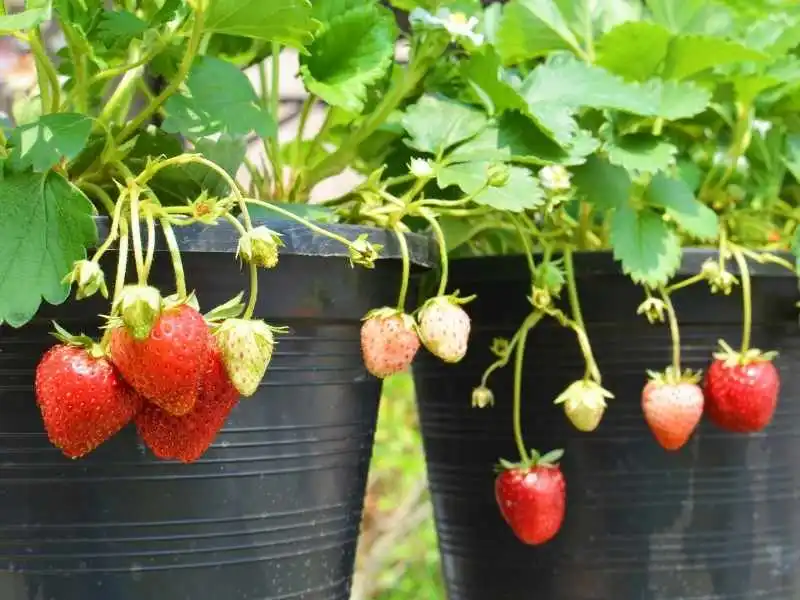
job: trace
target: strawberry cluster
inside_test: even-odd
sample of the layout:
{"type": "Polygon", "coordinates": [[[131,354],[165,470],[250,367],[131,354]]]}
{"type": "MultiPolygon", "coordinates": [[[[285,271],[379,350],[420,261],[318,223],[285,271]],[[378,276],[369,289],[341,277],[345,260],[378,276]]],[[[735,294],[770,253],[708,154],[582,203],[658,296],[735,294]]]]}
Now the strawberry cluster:
{"type": "Polygon", "coordinates": [[[264,322],[230,318],[216,324],[211,313],[207,318],[188,302],[164,302],[159,296],[155,311],[148,314],[134,303],[132,310],[141,317],[128,325],[125,318],[111,319],[103,341],[99,344],[85,336],[72,336],[59,327],[56,335],[61,343],[48,350],[37,367],[35,385],[37,401],[48,437],[67,457],[78,458],[88,454],[133,421],[142,440],[158,458],[189,463],[197,460],[208,450],[241,396],[253,395],[263,377],[271,357],[274,343],[271,329],[264,322]],[[142,329],[142,321],[151,322],[142,329]]]}

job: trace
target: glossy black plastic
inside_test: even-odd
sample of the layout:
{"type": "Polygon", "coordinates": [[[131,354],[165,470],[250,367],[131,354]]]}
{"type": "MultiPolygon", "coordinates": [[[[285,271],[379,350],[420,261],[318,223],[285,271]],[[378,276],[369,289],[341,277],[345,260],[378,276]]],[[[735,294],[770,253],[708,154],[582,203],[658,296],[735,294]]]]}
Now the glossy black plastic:
{"type": "MultiPolygon", "coordinates": [[[[455,262],[452,271],[452,287],[479,297],[466,307],[475,323],[469,353],[462,363],[450,367],[424,355],[414,369],[442,560],[450,600],[794,600],[800,597],[800,405],[800,342],[797,279],[778,268],[753,265],[753,342],[759,348],[781,350],[776,362],[784,379],[779,410],[772,425],[759,435],[730,435],[705,422],[685,448],[673,454],[660,449],[643,420],[640,404],[646,369],[662,370],[670,363],[669,328],[651,325],[635,311],[645,295],[620,273],[609,254],[576,256],[580,295],[589,335],[607,387],[616,394],[597,432],[589,434],[576,431],[552,402],[569,383],[583,376],[583,363],[574,335],[552,322],[540,325],[530,334],[524,367],[523,428],[527,445],[545,451],[564,447],[563,469],[567,478],[568,506],[564,527],[553,543],[530,548],[517,541],[499,515],[494,498],[492,469],[498,458],[518,460],[512,434],[512,367],[497,373],[490,383],[497,399],[495,408],[470,409],[470,393],[493,358],[488,349],[494,337],[510,337],[530,309],[525,298],[529,294],[526,263],[518,258],[478,259],[455,262]]],[[[720,337],[735,345],[741,341],[742,301],[738,287],[730,296],[712,296],[703,283],[675,293],[674,299],[681,325],[684,366],[705,369],[720,337]]],[[[689,250],[682,271],[695,274],[707,253],[689,250]]]]}
{"type": "MultiPolygon", "coordinates": [[[[34,322],[18,331],[0,326],[0,599],[10,600],[348,600],[381,384],[366,373],[360,358],[359,337],[360,317],[371,308],[394,301],[400,275],[396,241],[381,231],[339,226],[335,230],[351,239],[363,232],[386,247],[374,271],[349,265],[342,247],[292,224],[270,222],[286,241],[278,269],[261,272],[257,315],[291,330],[280,338],[270,371],[256,395],[238,405],[213,447],[198,463],[187,465],[158,461],[139,443],[131,426],[83,460],[69,461],[48,443],[34,399],[33,374],[40,355],[55,341],[49,336],[51,318],[73,332],[96,333],[98,312],[107,313],[107,305],[92,300],[44,308],[34,322]]],[[[247,278],[235,260],[236,233],[229,225],[212,228],[196,227],[178,230],[190,287],[196,290],[203,309],[211,309],[247,287],[247,278]]],[[[169,293],[174,288],[169,257],[158,252],[152,281],[169,293]]],[[[409,241],[416,264],[429,265],[427,239],[411,236],[409,241]]]]}

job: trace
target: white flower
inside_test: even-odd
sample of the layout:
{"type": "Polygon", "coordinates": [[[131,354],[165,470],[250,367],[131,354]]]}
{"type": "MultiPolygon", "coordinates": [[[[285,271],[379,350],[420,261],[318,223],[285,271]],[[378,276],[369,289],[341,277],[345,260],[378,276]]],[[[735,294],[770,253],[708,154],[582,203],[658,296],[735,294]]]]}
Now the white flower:
{"type": "Polygon", "coordinates": [[[434,171],[433,167],[429,161],[421,158],[412,158],[408,166],[410,173],[418,178],[428,178],[434,176],[434,171]]]}
{"type": "Polygon", "coordinates": [[[753,129],[761,134],[762,137],[765,137],[772,127],[772,122],[758,119],[755,119],[752,124],[753,129]]]}
{"type": "Polygon", "coordinates": [[[539,172],[539,178],[543,186],[547,189],[555,191],[560,191],[567,190],[571,187],[570,174],[562,165],[549,165],[542,168],[539,172]]]}
{"type": "Polygon", "coordinates": [[[473,44],[478,46],[483,44],[484,40],[484,36],[474,31],[479,22],[477,18],[473,16],[468,18],[463,12],[452,12],[446,8],[441,8],[434,15],[422,8],[415,8],[410,14],[410,20],[412,24],[426,26],[432,28],[441,28],[447,30],[451,35],[454,40],[465,38],[469,39],[473,44]]]}

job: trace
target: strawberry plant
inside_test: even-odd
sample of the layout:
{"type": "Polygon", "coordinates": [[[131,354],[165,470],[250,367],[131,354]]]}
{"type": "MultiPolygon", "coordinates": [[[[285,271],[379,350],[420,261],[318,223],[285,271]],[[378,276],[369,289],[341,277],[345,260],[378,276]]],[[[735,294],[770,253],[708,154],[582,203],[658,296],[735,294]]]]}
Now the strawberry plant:
{"type": "MultiPolygon", "coordinates": [[[[57,328],[60,345],[43,357],[36,375],[36,391],[49,438],[70,457],[84,456],[133,420],[143,440],[158,457],[192,462],[210,446],[238,399],[256,394],[280,336],[289,333],[279,322],[269,324],[255,315],[260,271],[278,268],[284,240],[263,219],[290,221],[345,248],[354,267],[372,268],[383,250],[368,234],[348,235],[348,223],[376,225],[395,234],[403,263],[397,307],[377,307],[365,317],[361,341],[366,369],[380,378],[407,369],[422,339],[446,360],[457,360],[465,353],[469,327],[443,277],[441,304],[426,304],[423,330],[405,308],[411,270],[408,216],[433,227],[444,256],[445,242],[437,221],[440,201],[423,199],[419,183],[400,196],[389,191],[395,183],[416,180],[413,175],[388,176],[381,165],[404,143],[397,112],[419,98],[425,80],[447,56],[454,34],[436,26],[402,34],[391,9],[376,0],[269,0],[148,0],[107,3],[79,0],[28,0],[15,12],[0,0],[0,34],[15,38],[29,50],[36,67],[37,85],[15,90],[12,113],[0,121],[0,325],[18,329],[32,321],[44,303],[61,305],[73,291],[75,300],[107,298],[107,308],[96,318],[104,334],[95,340],[57,328]],[[181,229],[196,227],[229,227],[238,240],[230,261],[247,269],[250,290],[203,314],[182,257],[181,229]],[[304,90],[296,137],[283,141],[278,135],[283,87],[295,75],[304,90]],[[361,173],[365,182],[326,203],[312,203],[318,184],[349,169],[361,173]],[[152,284],[156,250],[168,248],[175,285],[152,284]],[[280,73],[289,54],[299,57],[296,72],[280,73]],[[46,31],[61,33],[64,43],[48,45],[46,31]],[[408,46],[408,60],[396,59],[398,44],[408,46]],[[322,114],[322,123],[311,132],[312,115],[322,114]]],[[[414,173],[428,163],[416,161],[414,173]]]]}
{"type": "MultiPolygon", "coordinates": [[[[791,0],[754,1],[632,0],[585,1],[515,0],[483,6],[478,2],[443,3],[399,0],[393,3],[408,11],[414,33],[439,31],[451,34],[455,49],[424,80],[423,94],[403,110],[399,120],[406,142],[387,156],[387,166],[340,207],[380,225],[402,218],[426,217],[451,258],[497,255],[525,255],[529,274],[529,312],[511,339],[497,340],[492,350],[496,357],[473,394],[472,406],[483,408],[500,401],[491,390],[491,375],[514,360],[513,429],[520,461],[501,462],[515,478],[536,472],[538,451],[530,452],[523,438],[520,410],[526,337],[540,323],[549,319],[573,331],[584,360],[583,372],[555,400],[576,428],[588,432],[599,428],[605,412],[623,400],[607,389],[587,330],[581,304],[592,291],[578,288],[576,254],[610,252],[624,274],[642,289],[641,315],[652,323],[667,323],[673,344],[671,365],[658,372],[642,373],[642,415],[663,447],[675,451],[688,441],[706,409],[714,423],[734,432],[758,432],[770,423],[778,401],[779,375],[772,361],[776,354],[751,348],[752,308],[751,272],[764,264],[800,274],[799,188],[800,10],[791,0]],[[702,374],[681,367],[680,319],[672,300],[698,284],[715,294],[740,296],[742,334],[737,351],[721,341],[722,351],[710,361],[702,391],[702,374]],[[685,248],[704,248],[711,257],[688,277],[678,275],[685,248]]],[[[437,323],[425,327],[436,334],[432,352],[448,347],[442,358],[459,357],[464,326],[437,315],[437,323]]],[[[445,261],[437,302],[445,303],[448,272],[445,261]]],[[[531,544],[553,536],[530,536],[531,544]]]]}

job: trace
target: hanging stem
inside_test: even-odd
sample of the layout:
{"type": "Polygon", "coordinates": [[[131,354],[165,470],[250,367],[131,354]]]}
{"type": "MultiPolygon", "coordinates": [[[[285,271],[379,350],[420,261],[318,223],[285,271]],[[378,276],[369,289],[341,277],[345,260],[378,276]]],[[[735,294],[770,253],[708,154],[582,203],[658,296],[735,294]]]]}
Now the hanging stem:
{"type": "Polygon", "coordinates": [[[116,240],[119,236],[120,225],[122,218],[122,209],[124,202],[120,201],[115,208],[113,214],[109,234],[101,245],[96,251],[92,259],[93,262],[98,262],[100,259],[116,240]]]}
{"type": "Polygon", "coordinates": [[[120,222],[120,236],[118,250],[118,259],[116,275],[113,294],[112,307],[116,306],[121,292],[125,284],[129,249],[129,231],[127,219],[123,217],[120,222]]]}
{"type": "Polygon", "coordinates": [[[446,240],[444,233],[435,215],[430,211],[426,209],[420,209],[420,214],[427,220],[431,227],[437,242],[440,255],[441,275],[437,296],[444,296],[447,288],[449,273],[449,264],[446,240]]]}
{"type": "Polygon", "coordinates": [[[139,285],[146,285],[146,274],[145,274],[140,225],[139,194],[138,187],[130,191],[131,234],[134,252],[134,256],[139,285]]]}
{"type": "Polygon", "coordinates": [[[672,369],[675,377],[680,377],[681,369],[681,346],[679,326],[675,309],[671,300],[670,295],[665,287],[661,286],[659,290],[667,311],[668,319],[672,341],[672,369]]]}
{"type": "Polygon", "coordinates": [[[536,268],[533,256],[533,250],[525,230],[519,220],[513,216],[510,215],[510,219],[517,231],[524,248],[524,252],[530,272],[532,280],[535,276],[536,268]]]}
{"type": "Polygon", "coordinates": [[[536,311],[528,316],[523,323],[518,333],[519,337],[517,341],[514,370],[513,393],[513,425],[514,435],[519,454],[524,464],[530,464],[530,456],[526,448],[522,432],[521,415],[522,378],[523,372],[525,347],[528,334],[531,328],[538,322],[542,315],[541,311],[536,311]]]}
{"type": "MultiPolygon", "coordinates": [[[[249,319],[253,316],[256,306],[258,291],[258,267],[253,263],[249,263],[249,276],[250,294],[248,304],[243,315],[242,319],[249,319]]],[[[232,215],[227,213],[223,216],[236,228],[240,235],[245,235],[247,232],[241,222],[232,215]]]]}
{"type": "Polygon", "coordinates": [[[145,218],[147,230],[147,245],[146,254],[144,262],[144,266],[145,278],[148,278],[151,270],[154,257],[156,241],[155,236],[155,219],[152,210],[145,209],[145,218]]]}
{"type": "Polygon", "coordinates": [[[743,303],[743,327],[741,349],[743,355],[747,353],[750,347],[750,342],[752,322],[752,300],[751,283],[749,269],[745,258],[740,249],[731,245],[731,250],[734,258],[738,264],[741,276],[743,303]]]}
{"type": "Polygon", "coordinates": [[[185,279],[185,275],[180,252],[175,235],[169,220],[161,217],[160,221],[165,237],[168,248],[172,261],[176,285],[176,290],[180,300],[187,298],[187,291],[185,279]]]}
{"type": "MultiPolygon", "coordinates": [[[[271,79],[269,99],[269,109],[276,123],[280,120],[280,58],[281,48],[280,44],[272,42],[272,60],[271,79]]],[[[277,133],[269,140],[270,152],[274,174],[274,184],[275,186],[274,195],[280,197],[284,196],[284,182],[283,165],[280,150],[280,144],[277,133]]]]}
{"type": "Polygon", "coordinates": [[[410,275],[410,259],[407,241],[403,232],[396,226],[393,229],[397,237],[402,259],[402,277],[400,291],[399,293],[397,307],[400,312],[405,312],[405,307],[409,281],[410,275]]]}
{"type": "Polygon", "coordinates": [[[580,346],[586,363],[584,379],[593,378],[598,384],[601,383],[601,378],[599,368],[596,363],[588,337],[581,309],[579,296],[577,288],[572,249],[567,247],[563,253],[566,278],[571,313],[574,324],[573,328],[578,336],[580,346]]]}

